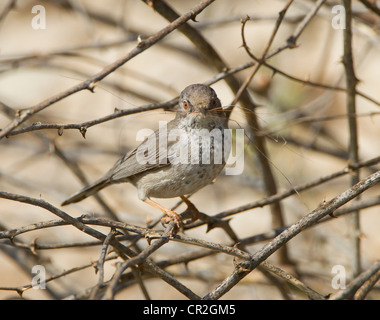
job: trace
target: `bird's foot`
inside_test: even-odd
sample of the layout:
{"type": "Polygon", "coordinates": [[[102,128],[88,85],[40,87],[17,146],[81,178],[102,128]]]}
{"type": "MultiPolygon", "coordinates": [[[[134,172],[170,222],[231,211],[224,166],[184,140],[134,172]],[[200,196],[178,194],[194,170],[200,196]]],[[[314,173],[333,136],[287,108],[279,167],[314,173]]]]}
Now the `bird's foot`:
{"type": "Polygon", "coordinates": [[[175,229],[173,229],[173,233],[177,233],[179,231],[183,230],[183,224],[181,219],[179,215],[175,212],[169,209],[168,209],[163,213],[165,213],[166,217],[165,215],[161,220],[161,223],[164,227],[170,223],[173,222],[175,222],[175,229]]]}

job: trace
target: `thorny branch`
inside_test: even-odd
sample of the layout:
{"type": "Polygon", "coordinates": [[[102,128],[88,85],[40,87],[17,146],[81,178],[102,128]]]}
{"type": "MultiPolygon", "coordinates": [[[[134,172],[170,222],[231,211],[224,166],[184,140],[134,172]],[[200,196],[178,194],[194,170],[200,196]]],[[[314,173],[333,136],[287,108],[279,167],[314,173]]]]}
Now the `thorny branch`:
{"type": "MultiPolygon", "coordinates": [[[[345,9],[345,25],[343,41],[344,50],[343,61],[345,69],[347,93],[347,114],[356,114],[356,88],[358,81],[355,73],[352,48],[352,15],[351,0],[343,0],[343,4],[345,9]]],[[[356,276],[361,272],[361,268],[360,227],[359,212],[353,212],[349,218],[349,222],[351,230],[352,254],[352,271],[354,276],[356,276]]],[[[357,163],[359,160],[359,153],[357,121],[355,117],[348,118],[349,130],[349,150],[348,148],[349,160],[352,163],[357,163]]],[[[359,169],[356,169],[351,176],[351,185],[356,184],[360,178],[360,173],[359,169]]]]}
{"type": "MultiPolygon", "coordinates": [[[[295,20],[296,27],[284,44],[271,50],[275,39],[281,35],[280,28],[293,1],[287,2],[275,21],[274,28],[266,41],[261,55],[257,58],[246,42],[249,32],[246,28],[249,18],[242,19],[241,36],[245,53],[253,60],[247,63],[235,62],[236,68],[230,68],[212,44],[214,39],[205,36],[208,26],[223,26],[225,21],[233,25],[231,18],[202,22],[201,29],[191,23],[214,0],[202,1],[187,13],[179,15],[162,0],[145,2],[171,23],[150,37],[141,36],[137,44],[127,54],[80,83],[31,107],[15,111],[0,101],[0,109],[11,121],[0,133],[0,139],[4,137],[14,138],[0,141],[5,147],[26,137],[29,132],[85,185],[88,181],[78,162],[70,157],[64,148],[42,130],[56,130],[58,136],[71,129],[78,130],[84,138],[88,129],[103,123],[122,117],[158,109],[170,110],[177,104],[177,98],[162,102],[151,103],[128,109],[116,108],[112,114],[83,122],[53,123],[43,120],[32,123],[30,118],[61,100],[86,89],[93,91],[99,82],[154,45],[161,44],[163,39],[175,30],[182,32],[196,47],[191,53],[180,45],[163,44],[172,50],[196,57],[200,54],[208,63],[202,62],[205,67],[213,66],[218,71],[203,82],[211,85],[224,79],[234,94],[233,102],[226,109],[231,112],[239,101],[254,134],[254,144],[264,169],[262,173],[267,184],[267,196],[258,201],[249,200],[230,209],[223,208],[215,215],[200,211],[200,220],[185,226],[185,233],[171,234],[172,224],[162,228],[149,224],[146,228],[121,221],[122,214],[105,203],[105,197],[97,195],[97,200],[110,218],[88,215],[74,217],[45,200],[18,193],[0,191],[0,198],[46,210],[60,219],[41,221],[10,228],[0,224],[0,249],[22,265],[15,252],[25,252],[36,261],[52,250],[75,248],[80,249],[92,247],[99,248],[96,260],[59,272],[53,268],[49,269],[50,276],[46,279],[50,296],[57,299],[64,297],[75,299],[112,299],[125,288],[138,285],[144,299],[152,299],[154,293],[149,284],[149,279],[160,279],[189,299],[218,299],[240,283],[254,270],[262,272],[266,279],[286,299],[291,298],[295,288],[304,297],[312,299],[362,299],[372,292],[380,276],[378,260],[368,267],[349,282],[347,288],[332,294],[314,289],[300,269],[297,259],[286,257],[282,262],[290,260],[296,263],[290,272],[266,260],[280,250],[291,240],[307,229],[315,231],[315,226],[329,223],[353,212],[380,205],[379,195],[358,200],[360,195],[369,188],[377,191],[380,173],[377,169],[380,159],[377,153],[367,162],[357,156],[359,129],[356,124],[361,116],[375,116],[374,112],[356,113],[356,97],[361,97],[379,107],[380,102],[358,89],[353,60],[352,23],[356,16],[351,10],[350,0],[342,1],[347,9],[343,60],[346,77],[346,86],[325,85],[326,81],[312,81],[302,79],[267,61],[288,49],[297,49],[299,37],[310,28],[311,22],[326,1],[320,0],[312,4],[309,11],[295,20]],[[336,113],[323,116],[305,115],[294,120],[298,124],[333,121],[342,117],[348,119],[351,142],[349,148],[351,161],[340,170],[324,176],[307,180],[284,191],[277,191],[274,176],[271,172],[271,152],[266,149],[265,139],[276,130],[259,119],[258,105],[252,97],[254,79],[261,75],[257,72],[263,66],[284,79],[303,84],[307,87],[345,93],[348,98],[346,114],[336,113]],[[282,201],[294,195],[300,198],[303,192],[319,186],[328,189],[330,183],[350,174],[353,178],[351,188],[342,193],[335,190],[331,201],[323,202],[308,214],[289,223],[282,222],[268,231],[242,236],[233,221],[243,213],[255,209],[282,205],[282,201]],[[99,276],[91,287],[75,293],[69,287],[62,296],[49,286],[52,282],[93,267],[99,276]],[[89,236],[90,240],[82,241],[61,241],[55,244],[49,240],[37,238],[25,240],[36,231],[56,230],[60,226],[72,227],[89,236]],[[199,260],[217,256],[226,258],[233,271],[230,275],[219,273],[219,265],[213,269],[215,276],[207,279],[193,267],[199,260]],[[208,240],[191,233],[195,228],[207,225],[206,233],[218,227],[229,240],[224,241],[208,240]],[[208,282],[208,289],[201,294],[180,280],[182,276],[208,282]],[[172,242],[187,249],[178,254],[161,255],[172,242]],[[110,279],[105,276],[105,270],[111,261],[116,261],[113,275],[110,279]],[[360,180],[358,170],[371,173],[367,178],[360,180]],[[186,265],[186,273],[179,272],[181,265],[186,265]],[[215,289],[210,290],[210,282],[215,280],[215,289]],[[265,241],[261,250],[256,246],[265,241]],[[353,199],[358,201],[343,205],[353,199]],[[251,245],[256,245],[252,253],[251,245]]],[[[47,61],[59,56],[84,58],[88,61],[101,61],[86,55],[78,54],[78,50],[109,48],[121,45],[146,32],[138,32],[111,16],[81,9],[80,14],[87,14],[86,19],[93,19],[118,28],[129,34],[115,40],[86,45],[73,46],[65,50],[53,50],[51,54],[33,54],[2,60],[10,71],[35,64],[40,67],[54,68],[55,64],[47,61]]],[[[31,284],[17,286],[0,286],[0,290],[16,292],[21,295],[31,288],[31,284]]],[[[5,22],[16,1],[9,1],[0,13],[0,24],[5,22]]],[[[376,14],[380,14],[375,6],[366,1],[360,1],[376,14]]],[[[356,264],[360,266],[360,251],[356,249],[356,264]]],[[[68,2],[65,8],[69,10],[79,10],[68,2]]],[[[353,236],[360,239],[360,228],[353,236]]],[[[319,149],[320,154],[329,154],[325,150],[319,149]]],[[[275,210],[283,215],[282,207],[275,210]]],[[[161,82],[156,80],[155,85],[160,86],[161,82]]],[[[287,129],[292,125],[288,120],[287,129]]]]}
{"type": "MultiPolygon", "coordinates": [[[[213,291],[204,297],[206,299],[218,299],[228,291],[233,286],[264,261],[279,248],[306,228],[314,225],[324,217],[332,213],[340,207],[366,190],[377,184],[380,180],[380,171],[371,175],[340,195],[322,205],[320,208],[316,209],[294,224],[283,231],[260,250],[253,255],[251,255],[236,248],[178,235],[169,235],[170,231],[174,224],[170,225],[158,239],[137,255],[130,250],[126,250],[116,239],[114,241],[112,233],[106,236],[92,228],[87,226],[86,219],[74,219],[59,209],[41,200],[13,194],[5,192],[0,192],[0,197],[11,200],[23,202],[42,207],[59,216],[67,223],[71,224],[83,232],[111,244],[118,250],[122,250],[128,255],[134,257],[124,261],[118,269],[105,293],[107,299],[112,298],[117,284],[125,269],[141,264],[146,266],[146,259],[154,252],[170,240],[179,241],[185,243],[208,248],[220,252],[239,257],[245,259],[235,269],[234,273],[213,291]]],[[[178,282],[175,282],[174,286],[191,299],[198,298],[190,290],[178,282]]],[[[11,231],[7,233],[0,233],[1,238],[7,237],[12,239],[17,235],[17,231],[11,231]]],[[[142,231],[142,228],[130,227],[122,223],[122,229],[126,229],[129,231],[138,230],[142,231]]],[[[101,223],[100,219],[94,219],[101,223]]]]}
{"type": "Polygon", "coordinates": [[[18,111],[14,120],[5,128],[0,133],[0,140],[21,124],[35,114],[43,110],[57,102],[73,94],[86,89],[92,92],[99,82],[133,58],[149,48],[188,21],[188,20],[193,19],[203,10],[215,0],[203,0],[190,11],[183,15],[155,34],[146,39],[138,41],[138,43],[135,48],[130,51],[127,55],[117,60],[104,68],[99,72],[90,78],[56,95],[45,100],[34,106],[18,111]]]}
{"type": "Polygon", "coordinates": [[[260,250],[253,255],[249,261],[244,262],[236,268],[232,274],[221,283],[212,291],[205,296],[204,299],[218,299],[230,290],[234,286],[259,265],[261,262],[265,260],[279,248],[302,231],[309,226],[314,224],[327,215],[331,214],[338,208],[354,198],[369,188],[380,182],[380,171],[378,171],[364,179],[343,193],[324,204],[321,207],[314,210],[285,230],[267,244],[260,250]]]}

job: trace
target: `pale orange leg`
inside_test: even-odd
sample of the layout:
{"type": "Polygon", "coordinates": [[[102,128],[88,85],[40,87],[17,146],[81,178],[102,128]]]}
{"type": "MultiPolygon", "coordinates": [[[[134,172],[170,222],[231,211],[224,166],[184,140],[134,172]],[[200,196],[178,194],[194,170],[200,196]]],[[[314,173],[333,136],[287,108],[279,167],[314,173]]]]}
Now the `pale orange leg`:
{"type": "Polygon", "coordinates": [[[182,222],[179,215],[177,213],[170,209],[168,209],[164,207],[158,203],[149,198],[148,198],[144,200],[144,202],[158,209],[168,216],[170,218],[175,221],[176,224],[179,229],[183,228],[182,227],[182,222]]]}
{"type": "Polygon", "coordinates": [[[198,210],[190,200],[184,196],[180,196],[183,202],[184,201],[187,206],[189,210],[193,212],[193,215],[191,219],[191,222],[195,222],[199,217],[199,212],[198,210]]]}

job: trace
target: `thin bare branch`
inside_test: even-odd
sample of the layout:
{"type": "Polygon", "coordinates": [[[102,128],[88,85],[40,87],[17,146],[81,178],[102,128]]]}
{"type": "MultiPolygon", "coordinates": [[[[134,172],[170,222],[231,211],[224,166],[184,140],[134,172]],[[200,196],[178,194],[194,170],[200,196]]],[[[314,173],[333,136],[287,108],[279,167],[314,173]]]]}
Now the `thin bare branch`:
{"type": "Polygon", "coordinates": [[[127,55],[115,61],[93,76],[86,80],[62,92],[43,101],[38,104],[28,108],[20,110],[16,113],[16,116],[11,123],[0,132],[0,139],[3,138],[25,121],[35,114],[43,110],[57,102],[73,94],[86,89],[92,92],[100,81],[133,58],[143,52],[191,19],[193,19],[209,5],[215,0],[203,0],[187,13],[183,15],[155,34],[144,40],[139,41],[135,48],[130,51],[127,55]]]}
{"type": "MultiPolygon", "coordinates": [[[[345,11],[345,28],[343,32],[344,36],[344,49],[343,62],[345,69],[347,92],[347,114],[354,115],[356,114],[356,88],[358,80],[355,74],[352,46],[352,23],[351,0],[343,0],[345,11]]],[[[352,271],[354,276],[357,276],[361,271],[361,265],[360,230],[359,211],[351,214],[349,218],[349,222],[351,230],[352,254],[352,271]]],[[[356,117],[348,117],[349,133],[349,146],[348,153],[350,162],[356,164],[359,160],[358,130],[356,117]]],[[[351,185],[356,184],[360,178],[360,173],[359,169],[356,169],[351,176],[351,185]]]]}
{"type": "Polygon", "coordinates": [[[316,223],[325,216],[332,213],[341,206],[353,199],[358,195],[380,182],[380,171],[377,172],[369,176],[341,194],[322,205],[321,207],[314,210],[285,230],[252,256],[250,260],[242,263],[236,267],[233,273],[222,282],[213,290],[206,295],[205,295],[203,299],[210,300],[218,299],[226,293],[262,262],[264,261],[279,248],[306,228],[316,223]]]}
{"type": "Polygon", "coordinates": [[[365,271],[363,272],[350,282],[346,289],[339,291],[335,294],[333,294],[330,298],[331,300],[335,300],[352,299],[357,291],[372,277],[375,275],[378,280],[378,274],[380,270],[380,260],[377,260],[372,266],[365,271]]]}

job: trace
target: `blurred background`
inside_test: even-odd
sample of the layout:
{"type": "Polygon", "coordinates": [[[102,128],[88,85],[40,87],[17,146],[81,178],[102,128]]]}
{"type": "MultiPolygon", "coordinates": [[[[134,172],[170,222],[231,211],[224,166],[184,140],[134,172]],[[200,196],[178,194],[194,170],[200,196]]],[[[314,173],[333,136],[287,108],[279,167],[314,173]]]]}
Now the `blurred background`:
{"type": "MultiPolygon", "coordinates": [[[[337,89],[346,87],[343,62],[343,30],[333,25],[333,7],[342,3],[326,0],[314,17],[307,23],[294,48],[286,48],[267,61],[274,69],[262,66],[248,86],[251,97],[258,106],[255,110],[261,127],[252,129],[243,109],[236,105],[231,114],[229,127],[245,129],[246,134],[243,174],[235,176],[221,175],[215,183],[194,194],[191,199],[199,210],[211,216],[265,198],[262,174],[253,145],[251,131],[264,135],[278,192],[283,192],[341,170],[347,167],[349,134],[345,91],[337,89]],[[325,86],[311,85],[307,81],[325,86]]],[[[0,5],[0,128],[4,128],[12,121],[16,110],[31,107],[89,78],[136,47],[138,38],[146,39],[168,25],[168,21],[143,1],[131,0],[89,1],[85,0],[13,1],[3,0],[0,5]],[[44,6],[46,21],[33,19],[42,12],[33,13],[32,8],[37,5],[44,6]]],[[[88,128],[84,138],[78,129],[46,129],[15,133],[0,141],[0,190],[44,200],[59,208],[61,202],[84,186],[84,178],[90,183],[103,175],[120,156],[137,146],[136,135],[141,128],[157,129],[159,121],[173,119],[173,112],[159,109],[116,118],[88,128]]],[[[16,129],[45,124],[79,124],[113,114],[115,110],[125,110],[173,99],[190,83],[211,83],[220,73],[182,33],[177,30],[126,63],[99,83],[93,93],[88,90],[77,92],[39,112],[16,129]]],[[[96,286],[98,277],[91,264],[99,258],[101,245],[76,245],[95,240],[70,226],[55,226],[19,235],[13,244],[7,239],[0,240],[0,299],[17,298],[16,290],[3,290],[30,284],[32,277],[31,269],[34,264],[45,265],[48,276],[59,275],[68,270],[81,269],[48,283],[49,290],[26,290],[22,297],[28,299],[53,299],[85,295],[87,289],[96,286]],[[64,244],[70,247],[49,249],[64,244]],[[34,249],[36,242],[42,249],[34,249]]],[[[244,32],[247,45],[252,53],[260,57],[269,40],[278,17],[287,2],[278,0],[216,0],[188,24],[198,30],[231,70],[253,61],[242,46],[242,19],[249,17],[244,32]]],[[[353,51],[358,90],[366,96],[357,96],[359,156],[362,161],[380,156],[380,100],[379,81],[380,59],[379,16],[358,1],[353,1],[353,51]]],[[[268,260],[295,275],[323,296],[335,292],[331,285],[333,265],[343,265],[347,271],[347,280],[351,277],[350,228],[344,216],[304,231],[286,245],[292,265],[281,265],[276,253],[268,260]]],[[[106,205],[102,205],[93,197],[62,209],[72,216],[103,216],[143,227],[160,216],[160,212],[138,200],[136,190],[131,184],[108,187],[100,194],[106,205]]],[[[232,256],[220,253],[183,264],[176,264],[166,269],[180,281],[202,297],[234,271],[232,256]]],[[[344,175],[281,201],[285,225],[291,224],[312,210],[350,187],[350,175],[344,175]]],[[[229,299],[262,299],[307,298],[301,293],[291,289],[286,296],[265,274],[255,270],[222,298],[229,299]]],[[[53,214],[38,207],[0,198],[0,232],[57,219],[53,214]]],[[[364,270],[379,258],[380,237],[379,233],[380,217],[379,207],[373,206],[360,212],[361,261],[364,270]]],[[[232,214],[230,225],[239,239],[269,232],[273,227],[269,206],[232,214]]],[[[316,1],[298,0],[292,3],[283,20],[270,49],[271,53],[286,45],[290,36],[295,34],[307,14],[316,7],[316,1]]],[[[152,299],[184,299],[183,295],[160,279],[146,279],[145,283],[152,299]]],[[[233,244],[227,233],[219,228],[209,230],[204,225],[187,231],[186,235],[222,244],[233,244]]],[[[198,248],[180,243],[167,243],[152,256],[158,262],[198,248]]],[[[235,96],[223,79],[212,84],[224,106],[230,105],[235,96]]],[[[117,293],[116,299],[145,299],[138,285],[131,283],[117,293]]],[[[200,2],[193,0],[167,0],[168,4],[181,16],[200,2]]],[[[119,258],[105,264],[105,280],[112,278],[119,258]]],[[[361,199],[379,197],[378,185],[364,193],[361,199]]],[[[236,73],[235,77],[243,84],[252,67],[236,73]]],[[[379,169],[378,165],[360,170],[362,179],[379,169]]],[[[260,249],[265,242],[257,242],[245,247],[251,254],[260,249]]],[[[159,201],[169,207],[177,204],[178,198],[159,201]]],[[[376,286],[368,297],[377,300],[380,295],[376,286]]],[[[148,244],[142,238],[138,243],[143,247],[148,244]]],[[[110,229],[98,228],[107,235],[110,229]]],[[[375,0],[369,2],[380,10],[375,0]]]]}

